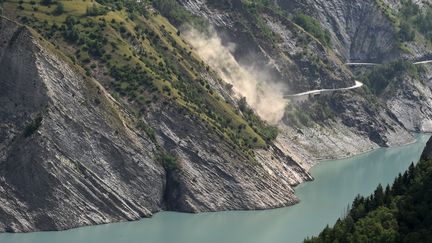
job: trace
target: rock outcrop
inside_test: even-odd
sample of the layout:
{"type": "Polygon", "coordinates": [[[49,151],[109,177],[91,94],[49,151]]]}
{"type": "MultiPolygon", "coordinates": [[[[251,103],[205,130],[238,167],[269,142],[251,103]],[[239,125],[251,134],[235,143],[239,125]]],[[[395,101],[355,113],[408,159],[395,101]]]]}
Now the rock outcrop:
{"type": "MultiPolygon", "coordinates": [[[[373,0],[353,2],[312,0],[308,1],[278,1],[278,5],[289,13],[303,12],[315,17],[332,35],[332,47],[328,48],[300,28],[290,20],[268,9],[260,13],[268,28],[278,37],[274,45],[267,45],[257,31],[238,31],[247,19],[248,13],[240,2],[232,1],[232,7],[221,6],[210,0],[181,1],[186,9],[209,20],[224,37],[238,47],[234,52],[240,61],[245,57],[242,53],[257,53],[263,66],[272,66],[276,70],[281,70],[280,75],[291,92],[298,92],[311,89],[349,87],[354,83],[354,76],[344,64],[350,60],[373,61],[380,62],[400,57],[395,31],[389,19],[382,13],[373,0]],[[214,21],[213,16],[217,16],[223,13],[227,21],[214,21]],[[249,34],[250,38],[245,38],[241,36],[249,34]],[[237,16],[240,11],[241,17],[237,16]]],[[[387,106],[374,99],[365,88],[342,93],[324,94],[315,99],[307,97],[301,102],[292,101],[288,108],[309,114],[311,119],[309,126],[295,126],[287,113],[279,126],[280,132],[278,143],[282,149],[306,156],[306,160],[313,164],[322,159],[334,159],[350,156],[383,146],[395,146],[411,142],[415,139],[387,106]],[[322,117],[312,108],[317,106],[328,107],[333,113],[332,119],[322,117]]]]}
{"type": "Polygon", "coordinates": [[[132,220],[147,216],[161,209],[165,184],[165,172],[162,166],[154,161],[154,146],[149,139],[139,135],[127,127],[121,113],[105,90],[93,80],[86,78],[76,69],[50,50],[48,44],[35,38],[31,30],[5,19],[1,19],[1,28],[0,103],[0,123],[2,127],[0,143],[0,231],[15,231],[56,230],[122,220],[132,220]]]}
{"type": "MultiPolygon", "coordinates": [[[[432,92],[427,81],[421,81],[415,77],[405,76],[399,78],[397,82],[389,87],[387,89],[383,97],[391,111],[405,127],[411,131],[420,132],[432,132],[432,92]]],[[[427,80],[424,75],[421,80],[427,80]]]]}
{"type": "Polygon", "coordinates": [[[375,0],[366,0],[346,1],[340,0],[334,1],[312,0],[303,1],[293,0],[277,2],[284,9],[290,12],[302,11],[315,17],[332,35],[332,41],[334,48],[344,60],[355,62],[381,62],[393,59],[399,57],[401,53],[398,49],[397,37],[392,24],[388,17],[381,11],[377,5],[375,0]]]}
{"type": "Polygon", "coordinates": [[[255,158],[248,158],[241,154],[237,149],[225,141],[218,135],[213,133],[209,128],[197,121],[197,119],[170,107],[165,107],[163,112],[154,113],[149,119],[155,125],[161,146],[177,157],[178,165],[176,169],[168,171],[165,198],[168,210],[194,212],[249,209],[253,210],[280,207],[294,204],[298,201],[294,194],[293,186],[297,185],[303,181],[312,179],[305,169],[290,157],[290,153],[285,153],[275,146],[268,149],[255,150],[255,158]]]}
{"type": "MultiPolygon", "coordinates": [[[[299,102],[291,100],[282,121],[278,124],[279,134],[275,141],[263,141],[259,148],[251,137],[240,137],[244,125],[260,137],[256,123],[244,117],[236,99],[217,74],[189,49],[181,34],[162,17],[154,13],[156,20],[151,20],[145,28],[135,27],[135,32],[119,34],[126,49],[135,50],[126,60],[132,60],[132,54],[146,67],[158,71],[171,70],[159,76],[142,75],[144,85],[154,85],[150,80],[174,78],[158,83],[163,94],[147,93],[146,86],[115,99],[109,94],[122,90],[121,81],[110,87],[114,80],[102,69],[89,74],[31,29],[4,18],[0,20],[0,231],[20,232],[62,229],[148,217],[161,210],[174,210],[188,212],[273,208],[291,205],[297,202],[293,187],[312,178],[307,171],[320,160],[346,157],[380,147],[401,145],[413,141],[410,131],[432,131],[432,94],[428,83],[408,77],[388,88],[382,97],[376,97],[365,87],[353,90],[308,97],[299,102]],[[139,108],[141,113],[135,115],[126,108],[137,108],[130,95],[136,96],[138,92],[150,105],[139,108]],[[156,56],[169,55],[170,62],[153,65],[156,56]],[[151,56],[140,42],[144,39],[151,42],[151,56]],[[233,130],[223,128],[231,124],[233,118],[240,120],[233,130]],[[192,101],[201,92],[211,93],[204,99],[192,101]],[[135,127],[138,119],[148,126],[148,130],[135,127]],[[214,114],[211,105],[218,101],[219,116],[214,114]],[[304,116],[294,119],[304,124],[294,125],[292,116],[300,113],[304,116]],[[198,109],[209,109],[209,113],[198,113],[198,109]],[[177,85],[176,94],[170,87],[177,85]],[[181,96],[181,92],[194,94],[181,96]],[[154,101],[147,100],[152,94],[154,101]]],[[[393,25],[377,6],[374,0],[360,1],[289,0],[275,2],[289,13],[300,11],[313,15],[332,35],[332,45],[327,45],[276,10],[267,7],[254,14],[239,0],[228,1],[228,5],[212,0],[178,0],[186,9],[212,23],[224,44],[238,46],[231,51],[240,64],[259,67],[278,83],[289,86],[288,94],[314,89],[350,87],[356,82],[353,73],[344,64],[347,60],[382,62],[406,55],[399,50],[393,25]]],[[[409,46],[417,57],[422,56],[426,47],[416,47],[412,42],[409,46]]],[[[61,43],[73,51],[78,47],[61,43]]],[[[426,69],[425,78],[430,77],[430,70],[426,69]]]]}
{"type": "Polygon", "coordinates": [[[0,22],[1,31],[0,40],[0,87],[0,174],[0,231],[21,232],[48,230],[59,230],[88,225],[138,219],[164,209],[191,212],[271,208],[292,205],[298,201],[294,194],[293,186],[311,178],[304,168],[277,147],[255,150],[255,157],[246,157],[197,118],[170,105],[165,106],[163,111],[157,110],[149,111],[146,122],[153,125],[156,131],[155,139],[131,126],[131,118],[98,82],[85,76],[83,71],[31,30],[12,21],[2,18],[0,22]],[[164,150],[176,158],[176,163],[173,167],[165,166],[159,158],[164,150]]]}

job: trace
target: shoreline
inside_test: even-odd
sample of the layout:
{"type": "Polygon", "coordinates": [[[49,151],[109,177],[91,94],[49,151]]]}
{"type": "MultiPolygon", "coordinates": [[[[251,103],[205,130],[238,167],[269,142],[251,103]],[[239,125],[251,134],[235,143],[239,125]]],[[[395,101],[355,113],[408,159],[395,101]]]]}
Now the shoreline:
{"type": "MultiPolygon", "coordinates": [[[[97,223],[89,225],[73,226],[73,227],[51,230],[42,230],[19,232],[0,232],[0,240],[2,235],[11,235],[30,234],[34,233],[38,234],[43,233],[58,233],[70,231],[82,228],[92,227],[113,224],[132,222],[137,222],[141,220],[152,219],[156,214],[163,213],[174,213],[195,215],[202,214],[206,214],[226,212],[256,212],[263,211],[274,210],[291,207],[302,202],[295,193],[299,186],[305,184],[314,180],[312,176],[312,180],[303,182],[298,184],[292,187],[294,191],[295,199],[291,202],[284,203],[279,206],[269,208],[255,209],[237,209],[229,210],[213,211],[193,212],[171,211],[162,209],[158,211],[153,212],[149,217],[139,217],[135,219],[129,220],[126,219],[122,220],[118,220],[110,222],[97,223]]],[[[343,158],[333,159],[317,160],[316,164],[309,168],[308,173],[315,167],[323,162],[327,162],[343,160],[353,158],[359,156],[378,150],[384,149],[399,148],[407,146],[414,144],[419,141],[419,136],[424,135],[432,135],[432,132],[412,132],[415,138],[413,141],[403,144],[395,146],[383,147],[372,149],[353,155],[342,157],[343,158]]]]}

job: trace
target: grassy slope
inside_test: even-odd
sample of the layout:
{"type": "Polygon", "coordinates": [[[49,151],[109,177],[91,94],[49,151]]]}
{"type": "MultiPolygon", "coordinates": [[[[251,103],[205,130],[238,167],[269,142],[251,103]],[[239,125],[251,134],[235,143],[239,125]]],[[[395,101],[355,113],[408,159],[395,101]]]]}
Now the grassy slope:
{"type": "Polygon", "coordinates": [[[57,3],[45,6],[38,1],[28,1],[6,0],[3,4],[4,12],[8,17],[15,19],[35,29],[51,42],[74,62],[86,70],[86,75],[98,78],[115,96],[120,97],[133,107],[136,112],[143,114],[150,109],[165,103],[177,106],[188,111],[199,118],[221,136],[240,147],[247,154],[252,155],[251,148],[267,147],[265,133],[267,125],[258,119],[247,121],[236,108],[224,101],[201,77],[201,73],[206,72],[206,68],[185,42],[177,34],[177,29],[148,5],[143,9],[132,11],[128,8],[115,8],[108,4],[105,12],[96,16],[86,16],[86,10],[95,6],[99,8],[104,8],[99,3],[79,0],[58,1],[63,4],[64,13],[54,15],[57,3]],[[78,37],[72,41],[64,36],[73,31],[78,37]],[[73,24],[66,24],[67,17],[74,17],[73,24]]]}

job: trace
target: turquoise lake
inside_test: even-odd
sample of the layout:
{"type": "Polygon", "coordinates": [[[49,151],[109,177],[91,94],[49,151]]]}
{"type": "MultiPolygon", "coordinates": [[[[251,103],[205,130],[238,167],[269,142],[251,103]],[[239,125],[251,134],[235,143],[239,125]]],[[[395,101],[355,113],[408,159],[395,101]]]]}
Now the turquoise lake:
{"type": "Polygon", "coordinates": [[[406,170],[411,162],[417,162],[430,135],[418,135],[418,142],[402,147],[380,149],[348,159],[322,162],[311,170],[315,181],[302,184],[296,188],[296,195],[302,200],[299,204],[285,208],[261,211],[244,211],[192,214],[166,212],[158,213],[152,218],[138,221],[79,228],[60,232],[45,232],[18,234],[0,234],[0,243],[124,243],[217,243],[292,243],[301,242],[305,237],[318,234],[328,224],[333,225],[337,218],[341,217],[357,194],[370,195],[379,183],[385,185],[393,181],[398,174],[406,170]]]}

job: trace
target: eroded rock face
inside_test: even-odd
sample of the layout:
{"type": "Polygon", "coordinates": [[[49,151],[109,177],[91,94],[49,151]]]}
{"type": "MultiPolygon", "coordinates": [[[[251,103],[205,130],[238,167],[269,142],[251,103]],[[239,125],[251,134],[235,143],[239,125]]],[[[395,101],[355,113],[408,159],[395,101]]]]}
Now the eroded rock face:
{"type": "Polygon", "coordinates": [[[205,126],[198,122],[199,118],[184,114],[173,108],[165,107],[163,111],[150,118],[158,128],[159,140],[162,146],[177,156],[179,163],[179,168],[169,172],[167,180],[166,202],[168,209],[172,210],[189,212],[272,208],[292,205],[298,201],[293,192],[292,187],[311,178],[305,169],[284,152],[274,146],[267,150],[255,150],[256,159],[245,157],[238,149],[224,140],[205,126]]]}
{"type": "Polygon", "coordinates": [[[54,230],[124,220],[131,220],[150,215],[162,207],[165,178],[165,170],[153,158],[154,145],[147,138],[140,136],[125,126],[120,113],[104,90],[96,82],[86,79],[78,72],[39,43],[28,29],[1,18],[1,27],[0,96],[0,122],[1,126],[0,151],[0,231],[19,231],[54,230]],[[29,123],[38,124],[29,130],[29,123]]]}
{"type": "Polygon", "coordinates": [[[235,0],[223,2],[210,0],[180,0],[181,4],[192,13],[205,18],[214,25],[216,30],[226,45],[234,45],[233,54],[241,64],[263,70],[269,74],[275,82],[286,85],[291,93],[306,91],[312,89],[346,87],[354,85],[354,81],[351,77],[349,70],[342,66],[342,63],[331,50],[326,48],[315,39],[296,26],[288,19],[268,9],[261,14],[267,28],[275,33],[273,37],[263,35],[262,30],[256,24],[255,13],[250,13],[241,1],[235,0]]]}
{"type": "Polygon", "coordinates": [[[332,35],[332,42],[336,51],[346,60],[354,62],[380,62],[398,57],[401,53],[397,49],[397,39],[391,21],[381,11],[377,6],[374,0],[355,0],[351,1],[337,0],[333,1],[317,0],[287,0],[277,1],[280,6],[289,12],[302,11],[315,17],[332,35]]]}
{"type": "Polygon", "coordinates": [[[306,180],[312,179],[302,165],[292,159],[287,152],[273,145],[268,149],[255,151],[255,158],[248,158],[211,129],[203,124],[199,118],[170,105],[148,112],[147,122],[156,129],[157,145],[142,132],[136,130],[129,125],[129,118],[119,107],[116,102],[96,81],[85,78],[79,70],[42,39],[36,38],[30,30],[6,19],[1,19],[0,73],[0,125],[0,231],[23,232],[45,230],[59,230],[68,228],[142,218],[164,209],[191,212],[244,209],[264,209],[292,205],[298,201],[293,192],[293,187],[306,180]],[[157,158],[161,148],[178,158],[177,168],[165,169],[157,158]]]}
{"type": "MultiPolygon", "coordinates": [[[[421,132],[432,132],[432,92],[427,82],[418,80],[408,76],[404,76],[387,88],[383,96],[386,101],[387,105],[392,112],[405,127],[412,131],[421,132]]],[[[426,80],[426,77],[422,77],[423,80],[426,80]]]]}
{"type": "MultiPolygon", "coordinates": [[[[304,12],[315,17],[332,35],[332,47],[327,48],[300,29],[288,19],[268,10],[262,16],[267,26],[278,37],[273,46],[267,44],[258,36],[252,37],[254,31],[246,32],[238,22],[243,18],[247,19],[247,12],[238,1],[229,1],[232,6],[222,5],[210,0],[179,1],[190,11],[206,18],[215,25],[220,33],[239,47],[233,52],[240,61],[247,52],[258,53],[258,58],[264,66],[270,63],[288,85],[290,92],[296,93],[301,91],[325,88],[349,87],[353,85],[355,80],[354,76],[344,63],[355,60],[378,62],[394,58],[399,55],[396,45],[394,29],[387,17],[381,13],[373,0],[363,1],[329,1],[315,0],[299,1],[293,0],[276,2],[284,9],[291,13],[304,12]],[[212,17],[221,13],[226,16],[242,14],[237,18],[231,17],[230,25],[213,21],[212,17]]],[[[277,143],[279,147],[289,151],[293,157],[303,157],[304,166],[308,167],[322,159],[333,159],[350,156],[383,146],[395,146],[413,141],[413,138],[396,116],[392,114],[386,105],[374,103],[369,99],[365,90],[361,89],[324,95],[325,99],[310,99],[305,96],[305,102],[291,102],[290,106],[303,112],[311,113],[316,112],[310,107],[317,106],[327,106],[333,111],[334,117],[330,121],[317,116],[312,119],[313,125],[296,127],[285,117],[279,125],[280,131],[277,143]]]]}
{"type": "MultiPolygon", "coordinates": [[[[430,91],[425,84],[405,79],[394,96],[382,104],[372,104],[363,89],[325,95],[325,100],[337,115],[331,120],[315,119],[310,127],[294,128],[285,117],[279,126],[281,135],[266,149],[257,149],[253,158],[248,157],[191,113],[169,104],[150,110],[143,119],[156,130],[156,142],[149,138],[142,132],[134,129],[117,103],[96,81],[84,78],[81,72],[28,30],[10,21],[2,19],[0,41],[0,216],[0,231],[23,231],[52,230],[141,218],[163,209],[193,212],[244,209],[263,209],[291,205],[298,201],[293,192],[293,186],[312,178],[306,171],[319,160],[345,157],[383,146],[393,146],[410,142],[413,138],[407,130],[430,131],[430,91]],[[160,148],[177,157],[178,166],[166,170],[158,160],[160,148]]],[[[234,54],[245,62],[267,67],[270,73],[284,82],[290,82],[294,92],[318,88],[333,88],[350,86],[355,82],[351,73],[343,64],[343,59],[384,60],[400,54],[394,50],[394,35],[388,21],[369,0],[365,2],[353,1],[280,1],[289,10],[308,9],[333,33],[336,54],[277,14],[268,11],[263,17],[266,25],[281,38],[274,46],[255,36],[215,1],[181,0],[187,9],[209,19],[217,28],[224,40],[236,42],[239,47],[234,54]]],[[[314,105],[324,102],[318,97],[296,106],[306,112],[314,105]]],[[[235,102],[222,84],[217,89],[227,101],[235,102]]],[[[243,14],[241,1],[234,0],[231,6],[243,14]]]]}
{"type": "Polygon", "coordinates": [[[306,112],[311,113],[310,109],[316,101],[325,106],[330,106],[337,115],[331,119],[314,118],[315,123],[311,126],[294,129],[290,127],[291,123],[286,116],[281,127],[281,133],[278,139],[281,144],[291,144],[290,146],[298,150],[300,154],[309,155],[312,159],[305,161],[310,161],[312,165],[321,160],[342,158],[351,156],[372,150],[381,147],[388,147],[401,145],[414,141],[413,137],[399,121],[395,115],[384,105],[376,104],[376,101],[365,99],[365,91],[360,89],[346,92],[339,92],[332,94],[324,95],[305,102],[299,106],[306,112]]]}

